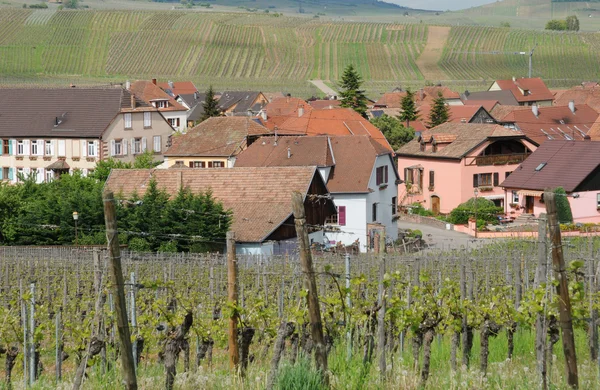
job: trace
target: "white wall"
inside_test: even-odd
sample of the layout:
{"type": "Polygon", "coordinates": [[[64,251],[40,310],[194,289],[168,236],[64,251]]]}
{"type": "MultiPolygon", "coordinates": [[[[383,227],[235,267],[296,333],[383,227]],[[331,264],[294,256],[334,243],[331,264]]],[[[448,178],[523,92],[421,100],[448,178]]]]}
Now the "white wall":
{"type": "Polygon", "coordinates": [[[329,240],[331,244],[335,245],[335,243],[340,242],[344,245],[352,245],[358,238],[361,252],[366,252],[367,239],[366,226],[367,222],[366,199],[366,194],[332,194],[334,202],[337,207],[342,206],[346,206],[346,222],[345,226],[336,226],[342,231],[339,233],[326,232],[325,237],[329,240]]]}
{"type": "Polygon", "coordinates": [[[177,131],[181,132],[185,132],[185,131],[187,127],[187,111],[165,111],[158,109],[167,121],[170,119],[175,118],[179,118],[180,122],[180,123],[179,127],[173,126],[173,128],[177,131]]]}
{"type": "Polygon", "coordinates": [[[397,223],[392,220],[393,215],[392,204],[392,198],[395,197],[398,199],[398,187],[395,183],[396,179],[392,162],[388,155],[383,156],[379,156],[376,160],[375,166],[373,170],[369,184],[369,188],[375,190],[368,194],[366,207],[367,223],[378,222],[384,225],[386,229],[386,233],[388,240],[396,240],[398,236],[398,232],[397,223]],[[388,181],[387,186],[376,186],[376,168],[384,165],[388,165],[388,181]],[[372,221],[372,207],[373,203],[377,203],[377,221],[372,221]]]}

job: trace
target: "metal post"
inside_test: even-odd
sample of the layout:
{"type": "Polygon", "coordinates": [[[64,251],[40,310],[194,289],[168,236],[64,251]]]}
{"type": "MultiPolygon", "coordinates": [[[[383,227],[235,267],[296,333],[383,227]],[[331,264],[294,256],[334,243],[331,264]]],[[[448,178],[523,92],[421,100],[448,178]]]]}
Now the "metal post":
{"type": "Polygon", "coordinates": [[[28,342],[28,315],[26,305],[23,299],[23,281],[19,280],[20,297],[21,307],[21,317],[23,329],[23,370],[24,388],[26,389],[28,386],[28,357],[29,353],[28,342]]]}
{"type": "Polygon", "coordinates": [[[476,188],[474,192],[475,198],[475,231],[474,236],[476,240],[478,237],[478,228],[477,224],[478,218],[478,212],[477,201],[478,191],[476,188]]]}
{"type": "Polygon", "coordinates": [[[36,366],[35,362],[36,358],[35,353],[36,350],[34,337],[35,329],[35,283],[30,283],[30,292],[31,296],[30,303],[30,316],[29,320],[30,324],[29,329],[29,362],[29,382],[32,387],[34,383],[36,378],[36,366]]]}
{"type": "MultiPolygon", "coordinates": [[[[350,255],[346,253],[345,258],[345,272],[346,284],[345,284],[347,292],[346,293],[346,307],[348,312],[351,308],[350,285],[350,255]]],[[[352,356],[352,338],[350,325],[349,320],[349,316],[346,316],[346,328],[347,350],[347,361],[350,361],[352,356]]]]}
{"type": "Polygon", "coordinates": [[[62,339],[61,330],[61,312],[62,311],[58,310],[55,317],[55,328],[56,350],[56,380],[57,384],[61,381],[62,375],[62,350],[61,343],[62,339]]]}
{"type": "Polygon", "coordinates": [[[135,337],[137,337],[137,326],[136,303],[136,277],[135,272],[131,272],[130,277],[130,284],[131,282],[130,291],[130,300],[131,320],[132,332],[134,336],[134,340],[132,346],[132,350],[134,366],[137,370],[137,353],[138,355],[137,347],[137,343],[135,337]]]}

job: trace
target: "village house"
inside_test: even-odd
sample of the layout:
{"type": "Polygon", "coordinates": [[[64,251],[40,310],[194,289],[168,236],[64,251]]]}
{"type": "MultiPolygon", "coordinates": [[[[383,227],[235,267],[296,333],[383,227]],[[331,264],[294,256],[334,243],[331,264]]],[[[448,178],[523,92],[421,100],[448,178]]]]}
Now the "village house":
{"type": "Polygon", "coordinates": [[[399,178],[391,151],[370,137],[358,136],[293,136],[277,137],[273,136],[260,138],[239,155],[235,167],[266,167],[317,166],[322,178],[326,183],[337,208],[337,212],[326,221],[325,236],[325,245],[341,245],[348,246],[356,244],[362,252],[373,250],[373,241],[369,239],[383,226],[389,241],[396,241],[398,234],[397,225],[395,221],[399,178]]]}
{"type": "MultiPolygon", "coordinates": [[[[548,140],[556,139],[575,140],[582,140],[587,137],[588,133],[599,117],[599,113],[585,104],[577,105],[572,101],[566,106],[538,107],[537,104],[527,108],[508,110],[503,114],[500,108],[495,109],[494,114],[500,123],[507,127],[516,129],[521,131],[529,138],[540,144],[548,140]]],[[[510,108],[515,108],[515,106],[506,106],[510,108]]]]}
{"type": "Polygon", "coordinates": [[[172,136],[171,145],[165,153],[165,161],[161,167],[166,168],[175,167],[204,168],[218,168],[223,167],[230,168],[234,166],[236,156],[256,139],[261,136],[271,134],[270,130],[261,125],[259,120],[247,117],[214,117],[206,120],[184,134],[172,136]]]}
{"type": "MultiPolygon", "coordinates": [[[[113,170],[104,187],[123,197],[129,197],[134,194],[143,195],[151,180],[155,180],[158,188],[166,190],[169,195],[175,196],[181,188],[188,188],[195,193],[210,191],[213,197],[224,205],[224,209],[232,211],[232,221],[231,230],[235,233],[237,254],[246,255],[281,255],[293,253],[297,248],[297,243],[291,199],[292,192],[297,191],[303,194],[307,225],[324,225],[326,218],[335,213],[335,207],[329,197],[327,188],[316,167],[287,167],[265,168],[254,167],[223,169],[113,170]]],[[[311,242],[323,242],[323,231],[315,231],[309,235],[311,242]]]]}
{"type": "Polygon", "coordinates": [[[524,105],[529,106],[535,105],[540,106],[551,106],[554,100],[554,95],[547,87],[541,78],[514,78],[507,80],[497,80],[490,86],[489,91],[494,91],[507,90],[512,92],[519,105],[524,106],[524,105]]]}
{"type": "Polygon", "coordinates": [[[506,179],[501,184],[505,192],[505,213],[514,215],[527,214],[537,216],[546,210],[543,200],[543,192],[547,189],[562,187],[566,192],[571,208],[574,222],[589,223],[600,223],[600,142],[584,141],[551,140],[545,142],[506,179]]]}
{"type": "Polygon", "coordinates": [[[276,128],[279,129],[284,122],[291,118],[301,117],[309,113],[313,110],[313,107],[304,100],[296,97],[287,96],[285,97],[277,98],[266,104],[259,113],[259,116],[263,125],[272,130],[276,128]]]}
{"type": "Polygon", "coordinates": [[[400,207],[405,207],[417,203],[437,214],[446,214],[462,203],[473,197],[476,188],[480,196],[491,200],[499,206],[504,206],[505,193],[500,184],[523,161],[537,148],[537,144],[519,131],[492,124],[478,124],[446,123],[421,133],[419,137],[409,142],[397,151],[398,169],[404,176],[398,190],[400,207]]]}
{"type": "Polygon", "coordinates": [[[181,81],[177,82],[169,81],[167,82],[157,82],[156,86],[157,85],[164,91],[171,96],[175,98],[182,95],[190,95],[198,92],[198,90],[192,81],[181,81]]]}
{"type": "Polygon", "coordinates": [[[222,113],[227,116],[250,116],[257,115],[260,111],[268,102],[267,98],[261,91],[225,91],[220,97],[218,101],[218,106],[222,113]]]}
{"type": "MultiPolygon", "coordinates": [[[[413,91],[415,96],[415,103],[417,107],[426,104],[433,105],[434,100],[438,98],[440,93],[447,104],[451,106],[456,105],[463,105],[460,94],[445,86],[426,86],[418,90],[413,91]]],[[[401,101],[406,95],[406,91],[397,90],[393,92],[384,93],[383,96],[374,103],[373,109],[383,108],[396,109],[402,109],[401,101]]]]}
{"type": "Polygon", "coordinates": [[[507,106],[519,106],[519,103],[513,94],[511,90],[478,91],[476,92],[472,92],[467,90],[461,95],[461,99],[465,105],[469,104],[470,105],[477,104],[484,105],[488,111],[491,111],[496,104],[507,106]],[[493,103],[492,107],[487,106],[484,102],[493,103]]]}
{"type": "Polygon", "coordinates": [[[153,148],[157,160],[161,160],[163,151],[173,130],[157,110],[135,99],[130,92],[120,88],[95,89],[67,88],[61,89],[5,89],[0,97],[0,115],[3,119],[0,123],[0,179],[12,182],[34,175],[37,182],[50,181],[63,174],[79,170],[85,176],[94,170],[97,162],[111,157],[122,158],[127,161],[148,148],[153,148]],[[18,128],[13,125],[19,123],[18,128]]]}
{"type": "Polygon", "coordinates": [[[145,102],[155,108],[163,115],[172,127],[174,129],[179,132],[185,132],[187,123],[187,108],[175,100],[175,98],[159,87],[155,78],[150,81],[142,80],[131,83],[127,83],[126,89],[128,89],[139,99],[145,102]]]}
{"type": "MultiPolygon", "coordinates": [[[[448,106],[448,122],[455,123],[480,123],[495,124],[497,123],[493,116],[489,113],[487,109],[481,105],[470,105],[460,105],[448,106]]],[[[415,128],[415,129],[424,127],[429,128],[429,125],[432,106],[428,104],[419,107],[419,118],[411,123],[411,127],[415,128]],[[415,122],[422,122],[422,127],[414,126],[415,122]]]]}

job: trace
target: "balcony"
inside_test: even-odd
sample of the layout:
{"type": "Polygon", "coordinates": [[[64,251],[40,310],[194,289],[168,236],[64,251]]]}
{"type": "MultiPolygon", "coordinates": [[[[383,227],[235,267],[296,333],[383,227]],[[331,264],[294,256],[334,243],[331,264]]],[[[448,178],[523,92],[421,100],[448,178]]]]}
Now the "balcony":
{"type": "Polygon", "coordinates": [[[531,153],[522,153],[518,154],[503,154],[499,155],[479,156],[470,156],[466,158],[471,161],[466,165],[473,166],[471,165],[482,166],[505,165],[514,164],[519,164],[523,162],[531,153]]]}

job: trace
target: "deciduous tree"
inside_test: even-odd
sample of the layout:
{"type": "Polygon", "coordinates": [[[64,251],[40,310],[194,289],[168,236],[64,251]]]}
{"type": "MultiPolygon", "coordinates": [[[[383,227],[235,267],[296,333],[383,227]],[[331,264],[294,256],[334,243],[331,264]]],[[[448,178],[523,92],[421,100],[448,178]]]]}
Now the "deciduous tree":
{"type": "Polygon", "coordinates": [[[371,119],[371,123],[381,131],[394,150],[398,150],[402,146],[414,138],[415,132],[413,128],[405,127],[398,119],[384,114],[383,116],[371,119]]]}

